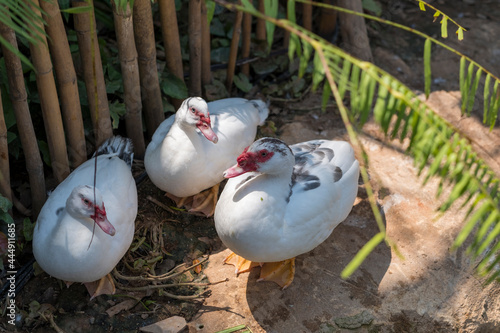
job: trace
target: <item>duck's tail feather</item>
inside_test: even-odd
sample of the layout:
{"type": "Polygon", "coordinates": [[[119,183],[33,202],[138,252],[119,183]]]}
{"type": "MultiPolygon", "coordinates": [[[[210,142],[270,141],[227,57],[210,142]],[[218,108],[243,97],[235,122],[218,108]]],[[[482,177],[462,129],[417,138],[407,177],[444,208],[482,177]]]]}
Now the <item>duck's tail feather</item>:
{"type": "Polygon", "coordinates": [[[257,108],[259,112],[259,116],[260,120],[259,125],[263,125],[269,114],[269,107],[268,109],[269,104],[261,100],[251,100],[250,102],[257,108]]]}
{"type": "Polygon", "coordinates": [[[131,139],[118,136],[113,136],[108,139],[99,147],[93,157],[106,154],[115,154],[124,161],[131,167],[132,165],[134,153],[133,152],[133,145],[131,139]]]}

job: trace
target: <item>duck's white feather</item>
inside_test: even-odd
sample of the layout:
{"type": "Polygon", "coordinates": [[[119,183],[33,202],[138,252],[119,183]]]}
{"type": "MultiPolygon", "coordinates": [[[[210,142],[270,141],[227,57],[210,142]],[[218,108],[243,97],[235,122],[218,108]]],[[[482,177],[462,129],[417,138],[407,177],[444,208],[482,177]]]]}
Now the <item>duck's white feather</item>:
{"type": "Polygon", "coordinates": [[[211,125],[218,138],[218,142],[215,144],[204,137],[195,127],[189,128],[179,126],[179,122],[174,119],[175,115],[168,118],[159,126],[146,150],[145,161],[145,168],[152,182],[161,189],[178,197],[184,197],[196,194],[219,183],[223,180],[222,172],[234,163],[235,159],[243,149],[252,143],[255,138],[257,126],[263,124],[268,114],[268,108],[264,102],[257,100],[250,101],[242,98],[230,98],[208,103],[208,111],[210,115],[211,125]]]}
{"type": "MultiPolygon", "coordinates": [[[[216,229],[221,239],[232,251],[248,260],[259,262],[272,262],[286,260],[311,250],[326,240],[336,226],[345,219],[351,210],[357,193],[359,167],[349,143],[336,141],[318,140],[290,146],[295,155],[288,166],[286,160],[276,165],[283,170],[275,174],[251,172],[229,179],[216,207],[215,216],[216,229]]],[[[275,152],[273,158],[281,158],[280,154],[275,152]]],[[[282,149],[287,155],[292,153],[282,149]]]]}
{"type": "Polygon", "coordinates": [[[130,166],[120,158],[117,153],[97,156],[97,171],[96,186],[100,191],[106,210],[108,219],[115,228],[116,232],[113,237],[105,233],[90,218],[83,220],[75,219],[67,212],[65,207],[67,199],[75,187],[82,185],[93,186],[95,158],[88,160],[71,173],[51,194],[40,212],[34,231],[33,240],[33,251],[37,261],[44,271],[55,277],[66,281],[81,282],[90,282],[100,279],[111,271],[127,251],[133,239],[135,218],[137,214],[137,194],[136,185],[131,173],[130,166]]]}

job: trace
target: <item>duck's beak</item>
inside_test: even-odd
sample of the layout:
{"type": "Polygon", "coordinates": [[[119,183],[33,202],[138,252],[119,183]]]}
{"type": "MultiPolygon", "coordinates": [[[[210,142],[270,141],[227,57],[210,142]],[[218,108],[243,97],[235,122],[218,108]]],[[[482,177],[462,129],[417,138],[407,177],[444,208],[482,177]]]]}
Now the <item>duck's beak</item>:
{"type": "Polygon", "coordinates": [[[218,138],[214,131],[213,130],[210,125],[205,122],[199,122],[201,123],[196,126],[207,139],[215,144],[218,142],[218,138]]]}
{"type": "Polygon", "coordinates": [[[232,178],[238,176],[247,172],[247,170],[245,170],[238,164],[237,164],[224,171],[223,176],[223,177],[228,178],[232,178]]]}
{"type": "Polygon", "coordinates": [[[105,209],[101,209],[97,207],[96,206],[96,211],[95,215],[90,216],[95,222],[102,230],[102,231],[111,236],[115,235],[116,231],[114,227],[107,218],[105,209]]]}

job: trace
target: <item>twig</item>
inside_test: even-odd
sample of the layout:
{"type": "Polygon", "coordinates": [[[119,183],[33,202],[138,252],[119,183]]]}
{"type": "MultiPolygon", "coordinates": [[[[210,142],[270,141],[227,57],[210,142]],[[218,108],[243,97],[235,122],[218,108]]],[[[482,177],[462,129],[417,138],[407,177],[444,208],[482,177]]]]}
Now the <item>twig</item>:
{"type": "Polygon", "coordinates": [[[188,271],[193,268],[202,264],[207,261],[208,261],[208,257],[201,261],[188,267],[182,271],[175,273],[173,272],[177,269],[181,267],[186,264],[181,264],[174,268],[170,271],[162,275],[157,276],[147,273],[152,280],[163,280],[168,278],[172,278],[182,274],[187,271],[188,271]]]}
{"type": "MultiPolygon", "coordinates": [[[[136,287],[126,287],[119,283],[117,283],[118,288],[125,291],[144,291],[171,287],[188,286],[208,286],[226,282],[230,279],[227,278],[226,279],[219,281],[211,283],[193,283],[189,282],[185,283],[161,284],[157,285],[151,285],[136,287]]],[[[175,299],[184,300],[192,299],[203,298],[202,293],[196,295],[186,296],[176,295],[163,291],[167,296],[175,299]]]]}
{"type": "Polygon", "coordinates": [[[169,207],[164,204],[160,202],[151,196],[149,195],[145,198],[150,201],[167,211],[174,214],[177,213],[169,207]]]}
{"type": "Polygon", "coordinates": [[[157,276],[149,273],[145,273],[149,276],[140,275],[142,276],[126,276],[119,273],[116,269],[113,269],[113,274],[118,278],[123,280],[132,281],[159,281],[173,278],[186,272],[193,268],[202,264],[208,260],[207,258],[193,265],[188,267],[182,271],[178,272],[174,271],[185,265],[186,264],[181,264],[175,267],[168,272],[162,275],[157,276]]]}

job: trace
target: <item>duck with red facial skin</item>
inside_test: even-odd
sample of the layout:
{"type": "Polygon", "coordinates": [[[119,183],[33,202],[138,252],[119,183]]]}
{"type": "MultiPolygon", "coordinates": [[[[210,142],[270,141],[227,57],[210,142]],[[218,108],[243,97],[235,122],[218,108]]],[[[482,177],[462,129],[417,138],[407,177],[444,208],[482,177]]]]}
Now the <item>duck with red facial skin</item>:
{"type": "Polygon", "coordinates": [[[245,147],[251,144],[255,138],[257,126],[262,125],[267,117],[269,111],[266,104],[259,100],[249,100],[241,98],[229,98],[208,103],[200,97],[192,97],[185,100],[175,115],[168,118],[159,126],[147,148],[144,161],[146,170],[151,181],[180,207],[185,206],[191,213],[208,216],[213,215],[219,189],[219,184],[223,179],[222,172],[234,163],[235,159],[245,147]]]}
{"type": "Polygon", "coordinates": [[[346,218],[351,210],[357,193],[359,172],[359,165],[349,144],[342,141],[316,140],[304,142],[289,146],[279,139],[263,138],[256,141],[242,152],[237,159],[237,163],[224,172],[224,177],[229,178],[220,197],[216,207],[214,216],[216,229],[221,240],[232,252],[224,262],[236,265],[236,274],[248,271],[255,266],[261,266],[260,280],[274,281],[284,289],[292,283],[295,272],[295,257],[312,250],[328,238],[336,226],[346,218]]]}
{"type": "Polygon", "coordinates": [[[113,136],[98,149],[95,157],[85,162],[72,172],[50,195],[39,215],[33,232],[33,253],[40,267],[51,276],[63,280],[68,284],[75,282],[84,283],[92,298],[102,294],[112,294],[115,290],[113,281],[109,274],[127,251],[133,239],[137,209],[137,188],[131,172],[133,155],[131,140],[113,136]],[[96,187],[94,188],[94,172],[96,172],[96,187]],[[97,170],[94,168],[97,157],[97,170]]]}

